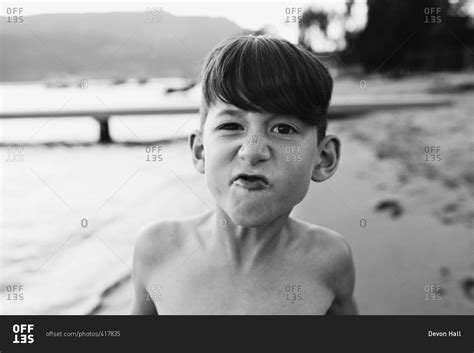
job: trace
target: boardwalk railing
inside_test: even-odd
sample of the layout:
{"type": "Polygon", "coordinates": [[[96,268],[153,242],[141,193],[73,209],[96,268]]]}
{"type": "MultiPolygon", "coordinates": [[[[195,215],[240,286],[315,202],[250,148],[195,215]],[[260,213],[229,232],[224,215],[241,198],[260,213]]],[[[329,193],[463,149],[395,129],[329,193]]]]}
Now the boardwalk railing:
{"type": "Polygon", "coordinates": [[[91,110],[86,109],[76,110],[46,111],[26,111],[4,112],[0,112],[0,119],[27,118],[53,118],[76,117],[92,117],[99,123],[100,131],[100,143],[108,143],[112,142],[109,127],[109,119],[113,116],[131,116],[146,115],[151,116],[162,115],[197,114],[200,109],[196,106],[186,106],[178,107],[175,106],[171,107],[167,107],[123,109],[91,110]]]}
{"type": "MultiPolygon", "coordinates": [[[[112,142],[109,129],[109,119],[113,116],[130,116],[147,115],[147,116],[168,115],[199,114],[199,107],[196,105],[174,105],[168,106],[126,109],[122,108],[100,110],[96,109],[36,111],[28,111],[0,112],[0,119],[33,118],[53,118],[76,117],[92,117],[99,123],[100,131],[100,143],[108,143],[112,142]]],[[[336,119],[376,110],[394,109],[398,109],[410,107],[417,108],[441,106],[451,104],[450,98],[444,96],[410,95],[412,96],[379,96],[363,97],[345,96],[334,97],[330,107],[329,119],[336,119]]]]}

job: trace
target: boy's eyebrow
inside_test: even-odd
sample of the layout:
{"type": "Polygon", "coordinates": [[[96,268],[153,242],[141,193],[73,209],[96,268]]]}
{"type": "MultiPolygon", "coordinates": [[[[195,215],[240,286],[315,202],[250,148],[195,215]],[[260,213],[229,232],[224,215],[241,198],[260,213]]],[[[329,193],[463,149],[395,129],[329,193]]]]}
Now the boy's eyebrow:
{"type": "MultiPolygon", "coordinates": [[[[215,115],[215,117],[226,116],[230,116],[240,118],[247,114],[243,111],[238,109],[232,108],[224,108],[215,115]]],[[[270,114],[265,117],[265,120],[271,120],[275,118],[281,117],[284,115],[278,114],[270,114]]]]}

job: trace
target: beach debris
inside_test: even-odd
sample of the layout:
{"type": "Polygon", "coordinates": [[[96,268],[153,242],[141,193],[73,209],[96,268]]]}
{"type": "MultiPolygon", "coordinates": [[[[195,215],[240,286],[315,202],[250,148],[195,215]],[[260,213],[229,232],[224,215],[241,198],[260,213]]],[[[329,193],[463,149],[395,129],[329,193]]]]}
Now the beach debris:
{"type": "Polygon", "coordinates": [[[189,90],[195,87],[198,83],[198,81],[194,80],[192,80],[183,87],[172,87],[168,88],[165,90],[165,94],[168,94],[178,92],[184,92],[189,90]]]}
{"type": "Polygon", "coordinates": [[[455,219],[454,217],[450,216],[441,216],[440,219],[443,224],[449,225],[454,224],[456,220],[455,219]]]}
{"type": "Polygon", "coordinates": [[[450,272],[450,268],[446,266],[442,266],[439,271],[441,276],[445,279],[447,279],[448,276],[449,278],[450,272]]]}
{"type": "Polygon", "coordinates": [[[408,183],[409,179],[409,178],[408,174],[404,173],[402,173],[398,175],[398,180],[400,184],[404,185],[408,183]]]}
{"type": "Polygon", "coordinates": [[[450,213],[455,212],[459,209],[460,205],[457,203],[448,203],[443,207],[443,211],[447,213],[450,213]]]}
{"type": "Polygon", "coordinates": [[[457,200],[459,201],[452,202],[445,205],[441,208],[435,211],[434,210],[434,215],[444,224],[450,225],[458,223],[463,224],[469,228],[474,228],[474,211],[470,209],[469,205],[464,205],[465,201],[461,201],[457,200]]]}
{"type": "Polygon", "coordinates": [[[466,169],[462,171],[461,176],[462,180],[470,186],[474,185],[474,170],[470,169],[466,169]]]}
{"type": "Polygon", "coordinates": [[[112,80],[111,84],[114,85],[121,85],[126,83],[127,81],[127,79],[123,78],[116,78],[112,80]]]}
{"type": "Polygon", "coordinates": [[[380,201],[376,204],[375,209],[377,212],[381,212],[385,211],[390,212],[390,216],[393,218],[397,218],[401,216],[402,215],[404,211],[399,201],[392,199],[386,199],[380,201]]]}
{"type": "Polygon", "coordinates": [[[461,286],[465,297],[472,301],[474,301],[474,277],[468,277],[461,281],[461,286]]]}
{"type": "Polygon", "coordinates": [[[460,186],[459,181],[453,178],[448,178],[444,180],[444,186],[450,189],[455,189],[459,187],[460,186]]]}

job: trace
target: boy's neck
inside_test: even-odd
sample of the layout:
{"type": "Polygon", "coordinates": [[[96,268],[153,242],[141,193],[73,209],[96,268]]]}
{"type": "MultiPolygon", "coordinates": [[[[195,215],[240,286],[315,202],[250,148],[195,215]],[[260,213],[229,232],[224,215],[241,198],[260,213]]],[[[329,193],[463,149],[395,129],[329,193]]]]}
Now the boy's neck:
{"type": "Polygon", "coordinates": [[[226,255],[232,263],[238,269],[249,269],[254,265],[258,265],[263,259],[274,253],[281,241],[289,239],[289,215],[291,211],[281,215],[269,223],[259,227],[243,227],[234,223],[226,213],[216,204],[213,223],[213,232],[216,241],[215,244],[225,251],[226,255]]]}

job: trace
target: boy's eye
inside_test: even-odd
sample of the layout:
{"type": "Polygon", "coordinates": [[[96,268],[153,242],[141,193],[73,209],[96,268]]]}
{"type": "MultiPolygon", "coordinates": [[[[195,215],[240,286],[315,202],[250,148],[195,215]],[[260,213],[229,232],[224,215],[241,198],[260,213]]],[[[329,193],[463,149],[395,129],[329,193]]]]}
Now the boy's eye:
{"type": "Polygon", "coordinates": [[[291,126],[287,124],[279,124],[275,126],[271,131],[280,134],[288,134],[297,133],[297,131],[291,126]]]}
{"type": "Polygon", "coordinates": [[[234,123],[225,123],[227,124],[220,125],[218,128],[218,130],[235,130],[240,128],[240,124],[234,123]]]}

